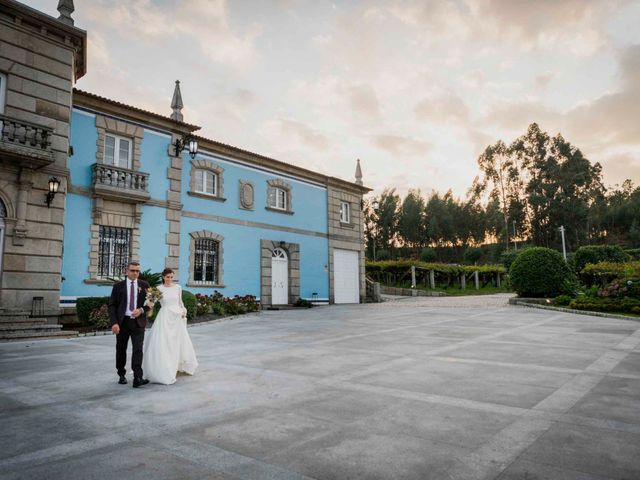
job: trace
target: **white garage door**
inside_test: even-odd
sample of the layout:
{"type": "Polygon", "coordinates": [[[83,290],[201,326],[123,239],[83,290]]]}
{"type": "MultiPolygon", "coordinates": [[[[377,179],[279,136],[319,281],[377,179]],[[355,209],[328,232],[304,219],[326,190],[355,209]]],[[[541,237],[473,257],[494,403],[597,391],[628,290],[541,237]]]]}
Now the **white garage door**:
{"type": "Polygon", "coordinates": [[[333,261],[334,269],[334,303],[359,303],[360,298],[359,291],[359,252],[353,251],[334,249],[333,261]]]}

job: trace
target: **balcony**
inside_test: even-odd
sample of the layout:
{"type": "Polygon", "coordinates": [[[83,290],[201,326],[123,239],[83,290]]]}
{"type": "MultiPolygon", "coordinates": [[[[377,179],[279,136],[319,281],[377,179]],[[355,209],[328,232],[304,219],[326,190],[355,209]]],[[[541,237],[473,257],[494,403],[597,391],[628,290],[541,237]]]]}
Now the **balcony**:
{"type": "Polygon", "coordinates": [[[150,197],[148,190],[148,182],[149,174],[132,170],[109,165],[96,163],[92,166],[93,178],[93,188],[95,193],[103,197],[133,203],[142,203],[147,201],[150,197]]]}
{"type": "Polygon", "coordinates": [[[31,168],[37,168],[51,164],[55,161],[51,147],[51,138],[54,130],[51,128],[10,117],[0,114],[0,153],[2,153],[2,157],[7,157],[18,162],[21,165],[31,168]]]}

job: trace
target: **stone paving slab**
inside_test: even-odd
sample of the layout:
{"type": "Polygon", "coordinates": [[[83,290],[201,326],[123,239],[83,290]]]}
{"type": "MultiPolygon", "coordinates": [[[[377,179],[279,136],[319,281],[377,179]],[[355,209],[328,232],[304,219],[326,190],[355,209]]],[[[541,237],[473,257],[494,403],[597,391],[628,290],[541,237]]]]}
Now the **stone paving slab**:
{"type": "Polygon", "coordinates": [[[0,344],[0,479],[293,479],[561,479],[640,479],[640,322],[507,306],[508,295],[456,298],[417,297],[373,305],[333,306],[302,310],[264,312],[225,322],[194,326],[190,331],[201,365],[195,377],[181,375],[173,386],[151,385],[138,389],[117,385],[114,365],[115,339],[111,336],[0,344]]]}

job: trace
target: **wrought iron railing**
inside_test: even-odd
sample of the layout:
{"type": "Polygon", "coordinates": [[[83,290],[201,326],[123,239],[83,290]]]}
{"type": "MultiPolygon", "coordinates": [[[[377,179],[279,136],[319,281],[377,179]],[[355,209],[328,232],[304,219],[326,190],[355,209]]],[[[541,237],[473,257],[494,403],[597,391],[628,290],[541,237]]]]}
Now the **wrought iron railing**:
{"type": "Polygon", "coordinates": [[[137,192],[144,193],[148,192],[148,178],[150,174],[127,169],[104,164],[95,164],[92,166],[93,176],[93,183],[94,187],[109,187],[115,189],[122,189],[137,192]]]}
{"type": "Polygon", "coordinates": [[[33,148],[41,151],[46,154],[51,154],[51,140],[53,129],[51,128],[10,117],[0,114],[0,141],[6,144],[33,148]]]}

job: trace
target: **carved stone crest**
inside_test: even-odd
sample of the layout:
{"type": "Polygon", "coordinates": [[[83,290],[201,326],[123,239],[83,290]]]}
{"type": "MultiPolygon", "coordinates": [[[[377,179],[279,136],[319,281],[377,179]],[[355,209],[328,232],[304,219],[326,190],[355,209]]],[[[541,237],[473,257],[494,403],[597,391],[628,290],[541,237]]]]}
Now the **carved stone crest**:
{"type": "Polygon", "coordinates": [[[248,209],[250,210],[254,208],[254,186],[252,182],[240,180],[240,204],[243,209],[248,209]]]}

